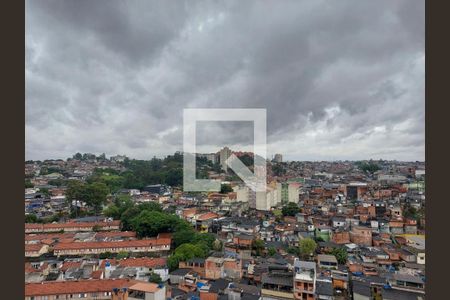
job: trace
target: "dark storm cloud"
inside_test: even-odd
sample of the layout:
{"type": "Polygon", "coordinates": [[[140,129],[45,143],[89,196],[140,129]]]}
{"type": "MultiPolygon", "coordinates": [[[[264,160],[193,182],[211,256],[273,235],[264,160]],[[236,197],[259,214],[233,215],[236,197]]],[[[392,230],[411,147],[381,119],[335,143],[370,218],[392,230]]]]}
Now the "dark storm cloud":
{"type": "MultiPolygon", "coordinates": [[[[267,108],[268,153],[279,152],[292,159],[354,159],[376,157],[403,159],[424,159],[424,1],[213,1],[26,1],[26,144],[28,158],[66,157],[77,151],[113,154],[124,153],[134,157],[148,157],[167,154],[182,149],[182,108],[267,108]]],[[[216,125],[205,129],[205,140],[212,144],[219,140],[241,144],[251,130],[230,126],[222,128],[220,136],[214,134],[216,125]]]]}

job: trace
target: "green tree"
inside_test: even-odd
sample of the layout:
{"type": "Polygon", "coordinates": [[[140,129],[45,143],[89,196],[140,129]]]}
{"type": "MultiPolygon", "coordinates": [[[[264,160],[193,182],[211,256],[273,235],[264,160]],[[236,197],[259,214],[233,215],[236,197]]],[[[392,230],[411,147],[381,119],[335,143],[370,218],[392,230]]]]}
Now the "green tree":
{"type": "MultiPolygon", "coordinates": [[[[161,207],[158,203],[152,202],[148,202],[137,205],[132,204],[134,203],[124,202],[127,204],[123,207],[126,208],[122,213],[122,209],[121,208],[119,212],[121,213],[120,218],[122,225],[122,229],[125,230],[133,230],[133,219],[138,216],[141,212],[146,211],[153,211],[162,212],[162,208],[161,207]]],[[[120,205],[116,203],[116,205],[117,205],[121,206],[120,205]]]]}
{"type": "Polygon", "coordinates": [[[201,243],[205,244],[208,248],[208,249],[212,249],[214,241],[216,240],[216,238],[213,234],[209,233],[197,233],[194,238],[193,243],[197,244],[201,243]]]}
{"type": "Polygon", "coordinates": [[[102,207],[106,202],[106,198],[109,193],[109,189],[108,188],[104,183],[100,182],[96,182],[89,184],[86,189],[86,193],[87,195],[85,199],[86,204],[91,207],[93,208],[95,213],[99,213],[101,211],[102,207]]]}
{"type": "Polygon", "coordinates": [[[130,252],[125,251],[121,251],[117,254],[116,258],[119,259],[121,259],[128,258],[130,254],[128,253],[130,252]]]}
{"type": "Polygon", "coordinates": [[[50,196],[50,192],[48,188],[40,188],[39,191],[41,193],[46,197],[49,197],[50,196]]]}
{"type": "Polygon", "coordinates": [[[320,236],[319,236],[315,238],[316,242],[324,242],[324,239],[320,236]]]}
{"type": "Polygon", "coordinates": [[[178,265],[180,261],[186,261],[193,258],[205,258],[207,254],[209,253],[205,252],[204,248],[199,245],[188,243],[184,244],[183,244],[175,249],[174,253],[168,258],[168,265],[170,270],[178,269],[178,265]]]}
{"type": "Polygon", "coordinates": [[[133,223],[132,225],[133,220],[141,211],[138,206],[132,206],[128,208],[120,215],[120,217],[122,229],[126,231],[133,230],[133,223]]]}
{"type": "Polygon", "coordinates": [[[174,232],[172,236],[173,242],[174,242],[174,246],[177,247],[185,243],[189,243],[193,241],[195,237],[196,233],[193,228],[189,228],[187,229],[179,230],[174,232]]]}
{"type": "Polygon", "coordinates": [[[407,206],[404,210],[403,212],[403,216],[406,218],[417,220],[419,219],[419,217],[418,212],[416,208],[411,206],[407,206]]]}
{"type": "Polygon", "coordinates": [[[293,202],[289,202],[289,203],[282,207],[282,212],[283,216],[295,216],[298,212],[299,214],[300,210],[297,204],[293,202]]]}
{"type": "Polygon", "coordinates": [[[221,185],[221,189],[220,193],[225,194],[233,191],[233,190],[229,184],[223,184],[221,185]]]}
{"type": "Polygon", "coordinates": [[[189,228],[183,228],[179,230],[175,230],[175,231],[172,235],[172,239],[175,247],[177,247],[183,244],[187,243],[191,243],[194,239],[196,234],[197,234],[193,228],[191,227],[187,227],[189,228]]]}
{"type": "Polygon", "coordinates": [[[305,239],[300,240],[299,246],[300,254],[304,259],[310,258],[314,253],[317,247],[317,245],[315,241],[313,239],[309,238],[305,238],[305,239]]]}
{"type": "Polygon", "coordinates": [[[111,205],[104,209],[103,214],[108,217],[110,217],[116,220],[121,218],[121,213],[119,209],[115,204],[111,204],[111,205]]]}
{"type": "Polygon", "coordinates": [[[39,223],[40,221],[38,217],[34,214],[26,214],[25,217],[25,223],[39,223]]]}
{"type": "Polygon", "coordinates": [[[275,248],[273,247],[269,247],[268,250],[268,255],[270,256],[274,256],[276,253],[277,252],[275,248]]]}
{"type": "Polygon", "coordinates": [[[333,248],[333,251],[332,249],[331,254],[335,256],[339,264],[346,264],[348,258],[348,254],[346,250],[343,248],[333,248]]]}
{"type": "Polygon", "coordinates": [[[78,216],[78,208],[76,205],[74,208],[72,204],[74,200],[78,201],[85,201],[87,195],[86,194],[86,187],[85,183],[77,180],[69,180],[68,183],[66,193],[66,198],[71,208],[71,212],[74,212],[76,216],[77,214],[78,216]]]}
{"type": "Polygon", "coordinates": [[[134,206],[134,204],[129,195],[117,195],[114,199],[113,204],[109,205],[104,211],[104,214],[109,217],[111,217],[116,220],[121,218],[122,214],[128,209],[134,206]]]}
{"type": "Polygon", "coordinates": [[[25,188],[33,188],[34,186],[34,185],[31,181],[30,179],[26,179],[25,182],[25,188]]]}
{"type": "Polygon", "coordinates": [[[272,170],[275,176],[282,176],[286,173],[286,169],[284,167],[281,163],[277,163],[272,165],[272,170]]]}
{"type": "Polygon", "coordinates": [[[88,206],[92,208],[95,214],[97,214],[101,211],[102,207],[106,202],[106,198],[109,193],[109,189],[104,183],[100,182],[94,182],[89,184],[85,184],[84,182],[74,180],[70,180],[68,184],[68,188],[66,192],[66,197],[68,201],[72,204],[72,200],[77,200],[85,202],[88,206]]]}
{"type": "Polygon", "coordinates": [[[124,182],[125,180],[123,176],[119,175],[118,171],[115,170],[110,168],[104,169],[102,169],[96,168],[91,176],[88,177],[87,182],[89,183],[100,182],[105,184],[108,188],[111,193],[115,193],[116,192],[124,186],[124,182]]]}
{"type": "Polygon", "coordinates": [[[275,217],[276,221],[279,222],[281,221],[283,214],[281,210],[279,209],[274,209],[272,212],[275,217]]]}
{"type": "Polygon", "coordinates": [[[100,253],[99,256],[100,259],[109,259],[113,257],[112,253],[108,251],[102,253],[100,253]]]}
{"type": "Polygon", "coordinates": [[[260,256],[262,251],[265,247],[264,241],[261,240],[261,239],[257,239],[252,242],[252,248],[255,252],[257,256],[260,256]]]}
{"type": "Polygon", "coordinates": [[[299,256],[300,256],[300,251],[299,247],[295,247],[291,246],[292,247],[288,247],[287,252],[294,255],[299,256]]]}
{"type": "Polygon", "coordinates": [[[170,169],[165,173],[164,178],[164,183],[170,186],[181,186],[183,183],[183,172],[181,168],[173,168],[175,169],[170,169]]]}
{"type": "Polygon", "coordinates": [[[149,282],[158,284],[162,283],[162,279],[159,274],[155,273],[156,272],[151,272],[149,278],[149,282]]]}
{"type": "Polygon", "coordinates": [[[49,180],[48,183],[50,185],[59,187],[64,185],[66,184],[66,180],[62,179],[52,179],[54,180],[49,180]]]}
{"type": "Polygon", "coordinates": [[[374,173],[380,169],[379,165],[371,161],[367,162],[357,162],[356,164],[359,169],[365,172],[373,174],[374,173]]]}
{"type": "Polygon", "coordinates": [[[157,211],[152,211],[144,210],[131,220],[132,227],[136,232],[139,237],[150,237],[155,236],[159,233],[164,232],[173,232],[180,227],[181,220],[176,215],[172,215],[157,211]]]}
{"type": "Polygon", "coordinates": [[[139,208],[142,212],[142,210],[155,211],[162,212],[162,208],[160,204],[156,202],[146,202],[138,205],[139,208]]]}

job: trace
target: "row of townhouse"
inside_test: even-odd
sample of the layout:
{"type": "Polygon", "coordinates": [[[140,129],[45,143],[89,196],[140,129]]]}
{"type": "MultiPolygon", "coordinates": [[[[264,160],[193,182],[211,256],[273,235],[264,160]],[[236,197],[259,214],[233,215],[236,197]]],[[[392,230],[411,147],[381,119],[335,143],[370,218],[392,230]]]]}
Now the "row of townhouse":
{"type": "Polygon", "coordinates": [[[107,299],[114,300],[125,299],[132,300],[143,299],[162,300],[166,299],[166,289],[164,285],[127,279],[110,279],[108,280],[91,280],[69,281],[57,281],[41,283],[33,283],[25,284],[25,300],[45,300],[68,299],[82,298],[88,300],[98,300],[107,299]]]}
{"type": "Polygon", "coordinates": [[[94,227],[98,230],[105,231],[109,231],[120,230],[120,221],[116,220],[115,221],[97,222],[77,222],[55,223],[44,224],[32,223],[25,223],[25,233],[55,232],[61,232],[59,231],[70,232],[75,232],[92,231],[94,227]]]}
{"type": "Polygon", "coordinates": [[[171,238],[161,238],[157,237],[152,239],[122,241],[102,242],[82,242],[60,243],[53,247],[54,255],[58,256],[65,255],[79,255],[98,254],[106,252],[117,253],[125,251],[126,252],[156,252],[169,251],[171,244],[171,238]]]}

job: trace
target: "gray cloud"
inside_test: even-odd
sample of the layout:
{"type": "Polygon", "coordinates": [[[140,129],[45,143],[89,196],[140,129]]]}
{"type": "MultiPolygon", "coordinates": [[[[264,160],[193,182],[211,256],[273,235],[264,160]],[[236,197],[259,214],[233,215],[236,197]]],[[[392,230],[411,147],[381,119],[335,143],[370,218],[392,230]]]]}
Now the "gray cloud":
{"type": "MultiPolygon", "coordinates": [[[[182,108],[218,108],[223,107],[266,108],[268,117],[268,151],[283,153],[287,159],[344,159],[381,158],[408,160],[424,160],[424,2],[419,0],[391,1],[215,1],[55,1],[26,1],[26,157],[33,159],[56,157],[65,158],[77,151],[113,154],[123,153],[133,157],[145,158],[164,155],[182,149],[182,108]]],[[[221,140],[230,144],[244,142],[248,129],[222,128],[221,140]]],[[[212,126],[202,139],[211,143],[218,141],[212,126]]]]}

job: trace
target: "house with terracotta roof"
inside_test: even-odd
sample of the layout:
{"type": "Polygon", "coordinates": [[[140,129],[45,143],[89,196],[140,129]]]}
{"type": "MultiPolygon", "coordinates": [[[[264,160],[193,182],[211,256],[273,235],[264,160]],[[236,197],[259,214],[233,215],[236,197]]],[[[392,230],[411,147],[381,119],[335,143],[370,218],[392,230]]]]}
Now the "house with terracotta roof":
{"type": "Polygon", "coordinates": [[[74,232],[93,231],[94,226],[96,226],[98,230],[105,231],[111,231],[116,230],[116,231],[120,230],[120,223],[121,222],[118,220],[107,222],[77,222],[55,223],[42,224],[36,223],[25,223],[25,233],[53,232],[74,232]]]}
{"type": "Polygon", "coordinates": [[[127,289],[137,283],[137,281],[126,279],[118,279],[114,280],[94,280],[60,281],[51,281],[39,283],[25,283],[25,300],[41,300],[45,299],[49,300],[62,299],[83,298],[84,299],[91,300],[95,299],[100,300],[112,299],[113,289],[127,289]]]}
{"type": "Polygon", "coordinates": [[[29,234],[25,234],[25,244],[33,244],[40,243],[45,240],[50,240],[54,242],[57,242],[66,239],[73,240],[75,233],[40,233],[38,234],[33,233],[29,234]]]}
{"type": "Polygon", "coordinates": [[[119,260],[106,260],[102,261],[100,268],[105,270],[105,278],[116,277],[121,277],[121,275],[126,274],[129,276],[132,273],[136,274],[135,278],[141,280],[148,279],[149,273],[155,273],[159,275],[164,282],[169,278],[169,270],[167,266],[167,258],[157,258],[143,257],[141,258],[130,258],[119,260]]]}
{"type": "MultiPolygon", "coordinates": [[[[166,289],[164,285],[159,285],[154,283],[144,282],[139,282],[129,287],[128,292],[128,300],[142,300],[140,299],[149,300],[166,300],[166,289]]],[[[113,297],[110,299],[115,300],[115,299],[119,300],[121,298],[115,298],[115,293],[113,293],[113,297]]]]}
{"type": "Polygon", "coordinates": [[[48,253],[49,247],[47,244],[39,243],[37,244],[25,244],[25,257],[38,257],[42,255],[43,254],[48,253]]]}
{"type": "Polygon", "coordinates": [[[166,252],[170,250],[171,242],[171,238],[161,238],[157,237],[157,238],[137,240],[120,241],[98,242],[79,242],[59,243],[53,247],[53,251],[55,256],[68,255],[81,255],[98,254],[106,252],[117,253],[124,251],[127,252],[166,252]]]}
{"type": "Polygon", "coordinates": [[[213,220],[218,218],[219,216],[218,214],[211,212],[206,212],[208,213],[204,213],[196,215],[194,217],[196,229],[202,232],[208,232],[209,227],[211,226],[213,220]]]}
{"type": "Polygon", "coordinates": [[[192,272],[198,273],[201,277],[205,277],[205,259],[201,258],[193,258],[186,261],[180,261],[179,264],[179,268],[182,269],[188,269],[194,271],[192,272]]]}
{"type": "Polygon", "coordinates": [[[215,257],[211,256],[205,260],[205,277],[208,279],[212,279],[227,278],[238,279],[242,278],[242,263],[240,259],[231,258],[215,257]]]}

